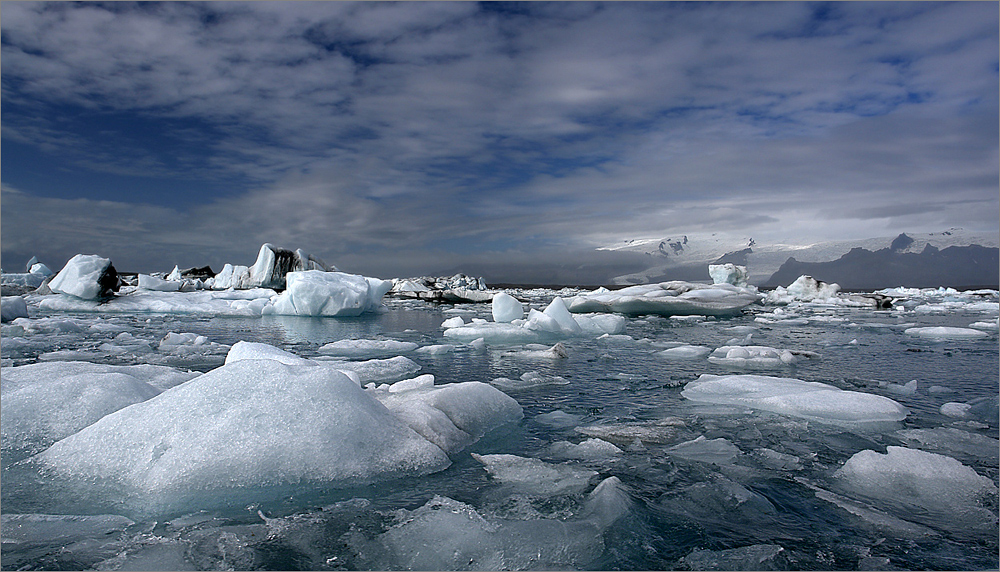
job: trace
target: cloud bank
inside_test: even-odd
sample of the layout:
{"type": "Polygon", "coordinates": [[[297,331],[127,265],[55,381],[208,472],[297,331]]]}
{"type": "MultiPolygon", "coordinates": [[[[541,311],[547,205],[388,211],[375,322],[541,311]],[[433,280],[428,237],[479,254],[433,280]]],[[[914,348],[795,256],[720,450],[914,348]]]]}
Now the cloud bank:
{"type": "Polygon", "coordinates": [[[385,276],[431,273],[460,267],[538,268],[577,259],[584,268],[594,247],[627,238],[716,231],[787,242],[935,231],[957,226],[973,230],[995,230],[998,217],[998,9],[995,3],[476,3],[262,2],[94,4],[4,2],[2,10],[3,254],[12,269],[33,254],[58,264],[81,250],[109,255],[123,268],[145,271],[225,262],[250,263],[261,242],[304,248],[346,269],[385,276]]]}

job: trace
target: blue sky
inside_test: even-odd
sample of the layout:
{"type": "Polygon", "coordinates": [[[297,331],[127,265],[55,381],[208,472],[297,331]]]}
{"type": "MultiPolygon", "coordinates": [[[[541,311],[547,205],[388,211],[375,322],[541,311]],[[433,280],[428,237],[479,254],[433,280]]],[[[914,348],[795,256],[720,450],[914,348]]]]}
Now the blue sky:
{"type": "Polygon", "coordinates": [[[595,263],[593,248],[627,239],[713,232],[795,243],[946,230],[997,231],[1000,212],[998,152],[998,4],[994,2],[534,3],[401,2],[48,3],[5,1],[1,4],[2,248],[4,268],[15,272],[33,254],[56,268],[78,251],[110,257],[121,270],[150,271],[226,262],[251,264],[261,242],[309,251],[348,271],[391,277],[491,266],[595,263]]]}

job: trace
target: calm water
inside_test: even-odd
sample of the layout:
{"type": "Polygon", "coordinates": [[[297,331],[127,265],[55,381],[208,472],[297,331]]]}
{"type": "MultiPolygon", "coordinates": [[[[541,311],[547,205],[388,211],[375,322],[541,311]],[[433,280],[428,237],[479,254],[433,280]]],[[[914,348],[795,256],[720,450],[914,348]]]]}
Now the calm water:
{"type": "MultiPolygon", "coordinates": [[[[981,569],[998,567],[997,523],[967,525],[960,513],[915,511],[904,503],[906,491],[887,491],[884,498],[856,498],[839,488],[831,475],[857,452],[910,444],[900,430],[954,428],[958,434],[997,438],[998,348],[995,329],[987,339],[931,343],[903,333],[908,325],[968,327],[974,321],[996,321],[996,312],[960,310],[942,314],[806,306],[775,316],[773,307],[757,307],[734,319],[629,318],[623,337],[563,339],[569,357],[558,359],[519,356],[520,347],[490,345],[482,352],[463,346],[440,356],[406,354],[441,383],[518,378],[528,372],[561,377],[569,383],[507,392],[524,408],[524,420],[493,432],[453,458],[452,467],[435,474],[351,489],[307,488],[245,495],[248,502],[227,508],[143,518],[109,532],[43,535],[29,542],[3,541],[2,568],[209,569],[378,569],[429,566],[455,568],[712,569],[981,569]],[[716,348],[751,331],[754,345],[819,352],[820,358],[776,370],[746,372],[816,381],[893,398],[911,411],[905,422],[869,430],[825,426],[775,414],[693,403],[680,396],[684,385],[704,374],[744,373],[697,360],[667,360],[657,353],[677,342],[716,348]],[[552,493],[496,481],[469,453],[515,455],[595,472],[586,487],[552,493]],[[594,485],[611,475],[620,479],[630,502],[622,517],[586,534],[587,497],[594,485]],[[551,446],[560,441],[581,442],[590,426],[605,428],[604,437],[622,447],[623,454],[588,461],[560,459],[551,446]],[[739,450],[730,461],[706,462],[681,458],[666,449],[701,436],[726,439],[739,450]],[[432,520],[428,515],[448,500],[461,502],[467,520],[432,520]],[[979,403],[970,417],[959,419],[941,414],[945,402],[979,403]],[[431,549],[448,552],[425,561],[413,555],[431,549]],[[912,380],[918,380],[916,393],[898,388],[912,380]],[[855,504],[869,510],[859,517],[855,504]]],[[[267,316],[253,319],[147,315],[60,314],[37,332],[3,339],[4,366],[43,360],[80,359],[116,364],[155,363],[204,372],[222,364],[229,345],[241,340],[265,342],[309,358],[325,343],[350,338],[395,339],[426,345],[447,343],[439,324],[451,316],[490,318],[490,305],[443,306],[390,300],[386,312],[354,319],[322,319],[267,316]],[[202,334],[215,344],[200,352],[172,353],[156,350],[156,344],[167,332],[202,334]],[[152,343],[151,349],[114,353],[100,347],[122,332],[152,343]]],[[[43,477],[12,466],[18,455],[4,452],[3,513],[89,514],[114,512],[52,491],[43,477]]],[[[997,454],[949,443],[922,447],[952,457],[997,483],[997,454]]],[[[984,506],[996,516],[996,497],[984,506]]],[[[539,296],[535,307],[541,309],[549,299],[539,296]]]]}

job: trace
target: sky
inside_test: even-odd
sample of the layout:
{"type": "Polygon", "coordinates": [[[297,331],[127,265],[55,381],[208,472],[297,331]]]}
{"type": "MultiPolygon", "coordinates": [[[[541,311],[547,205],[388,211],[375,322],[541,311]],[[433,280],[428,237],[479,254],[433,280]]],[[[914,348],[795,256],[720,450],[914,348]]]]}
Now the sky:
{"type": "Polygon", "coordinates": [[[475,270],[495,282],[516,267],[520,281],[543,281],[553,267],[626,269],[637,260],[593,249],[630,239],[716,232],[793,244],[947,230],[998,232],[1000,214],[998,2],[722,2],[527,2],[164,2],[4,2],[0,3],[0,129],[0,243],[4,271],[19,272],[32,255],[56,269],[77,252],[109,257],[121,271],[153,272],[194,266],[253,263],[262,242],[309,252],[346,271],[388,278],[475,270]]]}

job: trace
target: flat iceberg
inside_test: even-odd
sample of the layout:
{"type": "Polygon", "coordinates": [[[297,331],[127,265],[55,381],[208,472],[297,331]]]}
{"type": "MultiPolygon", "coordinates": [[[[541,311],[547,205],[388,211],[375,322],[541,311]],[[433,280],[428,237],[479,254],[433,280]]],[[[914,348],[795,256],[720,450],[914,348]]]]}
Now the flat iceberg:
{"type": "Polygon", "coordinates": [[[168,280],[145,274],[138,274],[138,288],[146,290],[169,292],[175,292],[180,290],[183,283],[180,281],[168,280]]]}
{"type": "Polygon", "coordinates": [[[796,379],[751,375],[718,376],[703,374],[698,380],[688,383],[681,392],[682,396],[693,401],[726,405],[738,405],[834,425],[891,422],[901,421],[907,416],[908,410],[894,400],[878,395],[842,390],[833,386],[817,382],[808,382],[796,379]]]}
{"type": "Polygon", "coordinates": [[[135,313],[160,313],[195,314],[221,316],[260,316],[276,294],[274,290],[259,288],[245,290],[179,292],[165,292],[139,289],[117,296],[103,303],[97,300],[85,300],[74,296],[62,295],[50,295],[41,297],[38,302],[39,308],[46,310],[72,312],[93,312],[122,314],[135,313]]]}
{"type": "Polygon", "coordinates": [[[106,479],[145,502],[164,503],[185,502],[195,490],[211,498],[220,491],[302,483],[362,483],[401,475],[424,474],[444,469],[451,463],[444,451],[411,429],[348,376],[325,367],[290,366],[271,359],[231,362],[145,401],[119,410],[57,443],[31,459],[68,478],[85,482],[106,479]]]}
{"type": "Polygon", "coordinates": [[[904,330],[905,334],[933,341],[943,341],[964,340],[979,339],[989,337],[990,334],[981,330],[969,328],[951,327],[938,326],[936,327],[915,327],[904,330]]]}
{"type": "Polygon", "coordinates": [[[326,355],[348,357],[366,356],[382,354],[396,354],[409,352],[418,348],[417,343],[393,340],[351,339],[349,340],[340,340],[323,345],[316,351],[326,355]]]}
{"type": "Polygon", "coordinates": [[[755,288],[735,286],[731,284],[719,284],[709,285],[679,281],[672,281],[663,283],[633,286],[614,291],[601,288],[588,294],[582,294],[569,299],[568,310],[575,313],[612,312],[633,315],[652,314],[668,316],[679,315],[733,316],[741,313],[744,308],[758,301],[760,297],[755,288]]]}
{"type": "Polygon", "coordinates": [[[597,476],[597,472],[588,469],[576,468],[571,465],[547,463],[537,459],[507,454],[480,455],[473,453],[473,458],[482,463],[492,478],[526,493],[546,496],[581,492],[589,486],[590,479],[597,476]]]}
{"type": "Polygon", "coordinates": [[[713,351],[709,348],[704,346],[684,345],[667,349],[659,352],[658,355],[670,359],[698,359],[703,358],[713,351]]]}
{"type": "Polygon", "coordinates": [[[285,315],[316,316],[357,316],[363,313],[377,310],[381,305],[382,296],[392,287],[392,282],[339,272],[328,272],[316,270],[290,272],[285,276],[286,288],[274,301],[272,307],[264,312],[285,315]]]}

